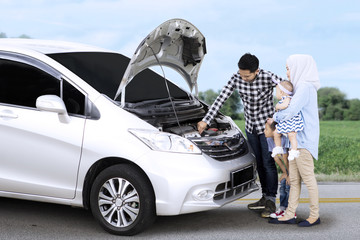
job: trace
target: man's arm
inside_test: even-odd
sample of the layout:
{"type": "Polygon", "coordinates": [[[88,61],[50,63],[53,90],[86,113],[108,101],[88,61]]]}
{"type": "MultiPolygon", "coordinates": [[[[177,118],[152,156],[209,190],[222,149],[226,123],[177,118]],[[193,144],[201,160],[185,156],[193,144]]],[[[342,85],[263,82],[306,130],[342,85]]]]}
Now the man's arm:
{"type": "Polygon", "coordinates": [[[213,118],[215,117],[222,106],[226,100],[230,97],[234,90],[235,83],[234,79],[235,79],[234,75],[223,88],[220,94],[216,99],[209,109],[207,113],[203,119],[197,124],[198,130],[200,134],[204,131],[213,118]]]}
{"type": "Polygon", "coordinates": [[[283,78],[278,76],[278,75],[275,74],[269,71],[266,72],[269,74],[269,75],[273,83],[272,86],[275,87],[279,81],[280,82],[285,80],[287,80],[283,78]]]}

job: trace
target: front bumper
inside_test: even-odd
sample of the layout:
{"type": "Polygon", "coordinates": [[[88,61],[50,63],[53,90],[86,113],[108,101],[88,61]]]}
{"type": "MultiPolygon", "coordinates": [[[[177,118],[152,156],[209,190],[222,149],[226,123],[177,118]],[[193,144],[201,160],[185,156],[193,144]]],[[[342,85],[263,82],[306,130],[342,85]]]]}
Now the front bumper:
{"type": "Polygon", "coordinates": [[[141,166],[148,175],[153,185],[156,198],[156,207],[157,215],[175,215],[203,211],[218,208],[245,196],[259,189],[255,182],[256,178],[256,169],[255,158],[249,153],[239,158],[222,162],[213,159],[204,154],[195,155],[191,154],[183,154],[169,153],[154,151],[149,151],[149,154],[144,155],[141,160],[141,166]],[[242,180],[242,170],[246,171],[247,176],[242,180]],[[237,179],[230,179],[235,177],[237,179]]]}

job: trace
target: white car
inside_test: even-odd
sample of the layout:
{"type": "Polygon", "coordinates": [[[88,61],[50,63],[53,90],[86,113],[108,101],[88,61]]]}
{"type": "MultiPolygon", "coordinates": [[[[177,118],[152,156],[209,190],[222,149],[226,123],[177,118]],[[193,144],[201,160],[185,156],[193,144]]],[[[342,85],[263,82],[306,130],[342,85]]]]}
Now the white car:
{"type": "Polygon", "coordinates": [[[90,209],[95,218],[106,231],[120,235],[135,235],[153,222],[157,215],[174,215],[216,209],[259,189],[256,183],[256,165],[254,156],[242,132],[230,118],[219,113],[202,136],[198,132],[196,126],[208,110],[208,106],[197,99],[197,75],[206,51],[205,38],[195,26],[183,19],[172,19],[162,24],[147,36],[130,59],[116,52],[74,43],[28,39],[0,39],[0,196],[68,205],[90,209]],[[187,81],[190,91],[184,90],[149,68],[155,65],[165,66],[176,70],[187,81]]]}

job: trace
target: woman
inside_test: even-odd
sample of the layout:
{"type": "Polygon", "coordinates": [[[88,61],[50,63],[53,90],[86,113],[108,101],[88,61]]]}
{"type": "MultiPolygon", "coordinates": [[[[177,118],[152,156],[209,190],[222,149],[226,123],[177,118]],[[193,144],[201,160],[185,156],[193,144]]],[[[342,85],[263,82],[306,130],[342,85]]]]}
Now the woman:
{"type": "Polygon", "coordinates": [[[297,224],[302,227],[309,227],[320,223],[319,210],[319,200],[317,183],[314,172],[314,165],[313,158],[318,159],[319,129],[319,124],[317,96],[317,91],[320,87],[318,73],[315,61],[311,56],[307,55],[296,54],[290,56],[287,60],[287,76],[294,86],[295,93],[288,108],[282,111],[275,113],[273,117],[274,121],[278,122],[290,119],[301,111],[304,123],[304,130],[297,133],[298,148],[300,152],[300,156],[289,162],[290,182],[290,193],[288,207],[284,216],[277,219],[272,219],[268,222],[276,224],[296,224],[295,213],[299,203],[301,188],[301,178],[308,189],[310,202],[310,216],[305,220],[297,224]]]}

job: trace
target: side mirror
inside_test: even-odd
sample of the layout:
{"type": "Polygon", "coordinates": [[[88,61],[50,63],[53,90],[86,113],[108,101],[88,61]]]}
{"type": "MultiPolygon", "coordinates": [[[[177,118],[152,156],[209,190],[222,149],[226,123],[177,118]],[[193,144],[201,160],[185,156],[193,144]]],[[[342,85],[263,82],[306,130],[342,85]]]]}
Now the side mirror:
{"type": "Polygon", "coordinates": [[[66,107],[62,99],[59,97],[55,95],[43,95],[39,97],[38,97],[36,101],[36,107],[41,111],[47,111],[51,112],[58,113],[60,122],[64,123],[68,123],[70,122],[70,118],[68,115],[66,107]]]}

